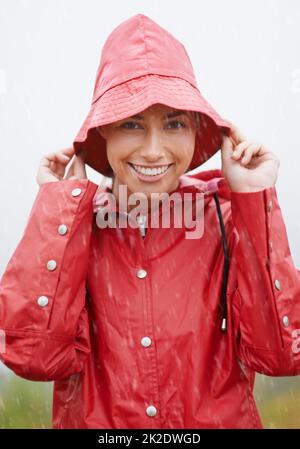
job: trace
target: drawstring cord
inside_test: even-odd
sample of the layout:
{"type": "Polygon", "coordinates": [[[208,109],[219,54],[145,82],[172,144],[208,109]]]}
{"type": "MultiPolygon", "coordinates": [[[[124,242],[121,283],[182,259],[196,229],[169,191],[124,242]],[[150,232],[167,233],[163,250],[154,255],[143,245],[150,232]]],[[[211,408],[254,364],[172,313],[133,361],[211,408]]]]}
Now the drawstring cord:
{"type": "Polygon", "coordinates": [[[227,328],[227,305],[226,296],[227,286],[229,267],[229,253],[226,240],[226,236],[224,224],[218,196],[215,191],[213,194],[216,205],[218,217],[219,219],[222,236],[222,240],[224,253],[224,264],[222,282],[221,304],[222,312],[222,319],[221,330],[225,332],[227,328]]]}

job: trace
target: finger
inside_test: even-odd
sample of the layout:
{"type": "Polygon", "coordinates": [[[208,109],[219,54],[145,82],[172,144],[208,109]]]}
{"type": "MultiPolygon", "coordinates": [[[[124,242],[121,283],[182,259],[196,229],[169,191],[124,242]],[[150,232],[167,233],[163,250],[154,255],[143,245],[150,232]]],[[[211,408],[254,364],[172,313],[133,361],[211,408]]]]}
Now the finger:
{"type": "Polygon", "coordinates": [[[61,153],[55,152],[57,153],[51,153],[47,154],[42,158],[41,163],[41,167],[45,167],[49,166],[51,162],[57,162],[61,163],[65,165],[69,162],[70,158],[70,157],[61,153]]]}
{"type": "Polygon", "coordinates": [[[57,180],[61,180],[62,178],[62,177],[58,171],[49,167],[50,168],[46,167],[41,171],[38,171],[37,178],[38,182],[47,182],[48,179],[57,180]]]}
{"type": "Polygon", "coordinates": [[[63,165],[67,165],[70,160],[70,156],[62,154],[63,153],[56,153],[55,156],[55,160],[63,164],[63,165]]]}
{"type": "Polygon", "coordinates": [[[226,120],[230,125],[230,138],[231,136],[233,140],[236,145],[243,141],[247,140],[246,139],[245,137],[237,126],[230,121],[226,119],[226,120]]]}
{"type": "Polygon", "coordinates": [[[56,169],[56,162],[50,159],[48,159],[45,155],[41,160],[39,164],[38,171],[48,172],[56,169]]]}
{"type": "Polygon", "coordinates": [[[58,157],[62,156],[68,158],[70,161],[70,158],[74,155],[75,151],[74,147],[67,147],[55,152],[52,152],[45,155],[45,157],[52,159],[58,157]]]}
{"type": "Polygon", "coordinates": [[[233,149],[233,147],[231,139],[225,135],[223,137],[221,148],[221,158],[223,165],[225,161],[226,160],[231,157],[233,149]]]}
{"type": "Polygon", "coordinates": [[[243,154],[247,147],[249,147],[251,144],[252,143],[248,141],[244,141],[235,146],[232,156],[235,160],[241,159],[240,158],[243,154]]]}
{"type": "Polygon", "coordinates": [[[58,154],[68,157],[69,161],[75,153],[75,151],[74,147],[66,147],[68,148],[63,148],[63,149],[56,152],[54,153],[57,154],[58,154]]]}
{"type": "Polygon", "coordinates": [[[61,150],[62,153],[66,155],[71,157],[75,154],[75,150],[73,146],[69,147],[68,147],[61,150]]]}
{"type": "Polygon", "coordinates": [[[248,164],[254,155],[257,158],[259,158],[260,162],[270,159],[274,159],[271,152],[263,145],[262,145],[258,143],[254,143],[248,148],[242,159],[242,161],[243,165],[244,163],[248,164]]]}
{"type": "Polygon", "coordinates": [[[65,171],[65,166],[67,165],[68,161],[69,160],[62,160],[61,158],[47,159],[47,157],[43,157],[40,163],[39,170],[39,172],[45,172],[57,177],[61,180],[63,176],[65,171]]]}
{"type": "Polygon", "coordinates": [[[60,179],[62,179],[65,170],[63,165],[61,163],[54,161],[50,161],[50,164],[48,168],[44,166],[43,171],[44,171],[48,169],[51,173],[53,175],[59,178],[60,179]]]}
{"type": "Polygon", "coordinates": [[[259,155],[262,153],[263,149],[261,145],[262,144],[259,144],[253,143],[246,149],[243,156],[241,160],[241,164],[242,162],[244,166],[245,165],[249,163],[254,155],[258,156],[259,155]]]}

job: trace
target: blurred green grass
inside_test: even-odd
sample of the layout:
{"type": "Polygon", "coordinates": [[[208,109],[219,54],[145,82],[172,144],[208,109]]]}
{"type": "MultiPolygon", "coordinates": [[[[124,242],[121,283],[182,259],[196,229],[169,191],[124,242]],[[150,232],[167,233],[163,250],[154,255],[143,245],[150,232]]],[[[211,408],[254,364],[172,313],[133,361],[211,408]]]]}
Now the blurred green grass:
{"type": "MultiPolygon", "coordinates": [[[[2,375],[0,371],[0,429],[17,428],[52,428],[52,402],[53,382],[33,382],[25,380],[17,376],[13,373],[2,375]]],[[[254,392],[256,402],[263,424],[264,428],[300,428],[300,376],[280,378],[275,378],[264,376],[257,373],[254,392]]]]}
{"type": "Polygon", "coordinates": [[[15,375],[15,374],[0,376],[1,381],[0,388],[0,429],[20,428],[35,428],[52,428],[52,400],[53,382],[31,382],[15,375]]]}
{"type": "Polygon", "coordinates": [[[300,429],[300,376],[286,377],[272,377],[256,374],[256,379],[255,384],[254,395],[256,402],[263,424],[264,428],[273,429],[271,428],[300,429]]]}

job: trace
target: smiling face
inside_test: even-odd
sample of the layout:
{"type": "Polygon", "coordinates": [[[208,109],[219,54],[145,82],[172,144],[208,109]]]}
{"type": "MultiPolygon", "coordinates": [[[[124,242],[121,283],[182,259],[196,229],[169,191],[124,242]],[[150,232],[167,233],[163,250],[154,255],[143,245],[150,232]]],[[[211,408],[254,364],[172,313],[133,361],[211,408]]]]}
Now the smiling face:
{"type": "Polygon", "coordinates": [[[127,185],[128,194],[141,192],[149,198],[151,193],[173,192],[178,186],[180,176],[186,172],[191,162],[195,146],[196,124],[192,113],[175,109],[161,104],[155,104],[136,115],[98,128],[99,132],[106,141],[107,157],[114,174],[113,193],[117,195],[118,185],[127,185]]]}

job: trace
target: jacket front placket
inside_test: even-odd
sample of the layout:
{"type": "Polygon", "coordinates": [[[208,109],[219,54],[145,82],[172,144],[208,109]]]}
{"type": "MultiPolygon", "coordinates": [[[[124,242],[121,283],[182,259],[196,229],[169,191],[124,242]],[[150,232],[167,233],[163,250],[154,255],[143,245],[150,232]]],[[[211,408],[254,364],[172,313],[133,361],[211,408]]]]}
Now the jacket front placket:
{"type": "MultiPolygon", "coordinates": [[[[143,360],[143,375],[147,382],[147,396],[145,399],[145,413],[149,418],[145,423],[148,428],[159,428],[162,424],[162,413],[159,389],[158,366],[157,354],[155,340],[155,329],[156,323],[154,322],[153,309],[153,295],[151,265],[149,259],[148,245],[153,231],[148,225],[149,221],[149,214],[137,216],[136,227],[130,229],[134,237],[135,247],[136,263],[134,275],[136,279],[136,283],[139,294],[139,299],[142,304],[141,328],[142,330],[139,341],[144,355],[143,360]]],[[[159,210],[159,217],[162,211],[159,210]]],[[[128,222],[131,222],[129,217],[128,222]]]]}

